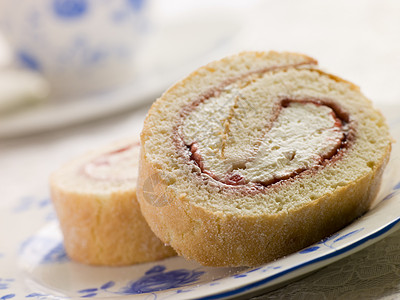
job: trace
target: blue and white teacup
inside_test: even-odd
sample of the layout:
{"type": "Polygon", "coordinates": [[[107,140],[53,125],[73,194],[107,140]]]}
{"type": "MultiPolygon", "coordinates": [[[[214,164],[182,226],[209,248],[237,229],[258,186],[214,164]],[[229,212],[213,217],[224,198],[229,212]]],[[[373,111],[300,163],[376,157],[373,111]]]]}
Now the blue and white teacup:
{"type": "Polygon", "coordinates": [[[15,55],[16,62],[25,67],[39,72],[49,81],[53,94],[62,97],[80,96],[112,89],[131,81],[135,73],[135,56],[141,43],[141,37],[145,26],[147,1],[139,0],[0,0],[0,29],[8,41],[15,55]]]}

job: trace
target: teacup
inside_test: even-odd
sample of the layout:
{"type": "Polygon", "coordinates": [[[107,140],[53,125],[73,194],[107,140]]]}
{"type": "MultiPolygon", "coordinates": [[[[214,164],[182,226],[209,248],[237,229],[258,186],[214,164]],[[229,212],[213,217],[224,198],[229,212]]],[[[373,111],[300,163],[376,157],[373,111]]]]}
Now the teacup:
{"type": "Polygon", "coordinates": [[[14,53],[15,60],[18,64],[41,73],[50,83],[52,94],[59,98],[66,97],[80,96],[112,89],[124,84],[133,78],[135,71],[134,63],[145,27],[147,1],[140,0],[5,0],[0,0],[0,29],[7,39],[14,53]]]}

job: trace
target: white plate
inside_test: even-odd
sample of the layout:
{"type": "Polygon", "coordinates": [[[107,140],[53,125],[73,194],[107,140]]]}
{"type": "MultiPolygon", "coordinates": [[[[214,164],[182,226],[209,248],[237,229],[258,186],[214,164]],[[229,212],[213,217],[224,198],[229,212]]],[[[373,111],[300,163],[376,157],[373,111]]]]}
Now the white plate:
{"type": "MultiPolygon", "coordinates": [[[[298,252],[273,262],[254,268],[216,268],[204,267],[179,257],[175,257],[156,262],[117,268],[87,266],[70,261],[65,254],[59,228],[48,196],[32,195],[14,201],[4,201],[0,210],[0,299],[67,299],[90,298],[137,299],[224,299],[252,295],[275,288],[303,275],[327,265],[364,248],[383,238],[400,227],[400,145],[395,143],[391,160],[385,173],[380,194],[372,209],[366,214],[342,230],[322,241],[298,252]]],[[[400,141],[400,119],[397,118],[392,124],[392,135],[400,141]]]]}
{"type": "Polygon", "coordinates": [[[225,54],[241,26],[240,19],[232,13],[216,14],[211,14],[204,12],[195,13],[190,11],[186,16],[172,20],[165,18],[152,23],[143,44],[136,57],[136,74],[127,84],[113,90],[86,96],[63,99],[51,99],[43,104],[0,117],[0,138],[13,137],[51,130],[99,118],[134,108],[153,101],[171,84],[198,67],[225,54]]]}

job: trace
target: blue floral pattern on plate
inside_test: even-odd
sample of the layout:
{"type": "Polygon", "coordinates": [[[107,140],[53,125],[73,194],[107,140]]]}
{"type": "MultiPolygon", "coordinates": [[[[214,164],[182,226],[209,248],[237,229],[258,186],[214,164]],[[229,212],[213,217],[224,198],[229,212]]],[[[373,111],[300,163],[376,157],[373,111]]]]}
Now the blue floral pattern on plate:
{"type": "Polygon", "coordinates": [[[0,300],[12,299],[13,298],[16,296],[14,293],[10,293],[12,294],[7,294],[1,297],[0,300]]]}
{"type": "Polygon", "coordinates": [[[69,260],[64,248],[63,243],[60,242],[60,243],[50,250],[43,258],[42,263],[59,263],[68,262],[69,260]]]}
{"type": "Polygon", "coordinates": [[[142,9],[145,1],[143,0],[127,0],[130,5],[133,9],[138,11],[142,9]]]}
{"type": "Polygon", "coordinates": [[[16,52],[16,57],[22,65],[23,66],[34,71],[39,71],[41,70],[41,66],[38,60],[31,54],[25,50],[20,50],[16,52]]]}
{"type": "Polygon", "coordinates": [[[341,241],[345,240],[362,231],[365,228],[359,228],[348,233],[344,234],[341,235],[337,233],[325,239],[320,242],[315,246],[312,246],[298,252],[301,254],[305,254],[319,250],[323,246],[328,247],[326,248],[336,249],[335,244],[341,241]]]}
{"type": "MultiPolygon", "coordinates": [[[[77,291],[83,298],[91,298],[104,293],[119,295],[129,295],[149,293],[171,289],[174,289],[186,286],[199,280],[200,276],[205,273],[204,271],[183,269],[177,269],[166,272],[166,267],[163,265],[157,265],[146,271],[144,275],[138,279],[127,284],[118,290],[114,291],[111,289],[117,284],[113,281],[109,281],[97,288],[89,288],[77,291]]],[[[176,292],[181,293],[181,289],[176,292]]]]}
{"type": "Polygon", "coordinates": [[[51,238],[38,236],[33,236],[24,241],[21,245],[20,250],[20,254],[23,255],[36,256],[40,257],[40,264],[52,264],[68,262],[69,259],[66,253],[62,242],[51,238]],[[37,252],[40,251],[40,253],[37,252]]]}
{"type": "Polygon", "coordinates": [[[88,5],[87,0],[54,0],[53,3],[53,9],[56,16],[62,19],[75,19],[81,17],[87,13],[88,9],[88,5]]]}
{"type": "Polygon", "coordinates": [[[11,283],[14,282],[14,279],[10,278],[0,278],[0,290],[5,290],[9,288],[11,283]]]}
{"type": "Polygon", "coordinates": [[[126,294],[136,294],[147,293],[169,289],[181,287],[197,281],[201,275],[205,273],[204,271],[190,270],[184,269],[180,269],[164,272],[166,267],[161,265],[157,265],[152,268],[146,272],[144,276],[140,278],[140,279],[128,284],[127,286],[121,289],[121,293],[126,294]]]}
{"type": "Polygon", "coordinates": [[[0,278],[0,300],[13,299],[16,295],[15,293],[11,293],[5,292],[7,293],[1,296],[2,291],[6,291],[10,289],[12,284],[15,282],[15,279],[11,278],[0,278]]]}

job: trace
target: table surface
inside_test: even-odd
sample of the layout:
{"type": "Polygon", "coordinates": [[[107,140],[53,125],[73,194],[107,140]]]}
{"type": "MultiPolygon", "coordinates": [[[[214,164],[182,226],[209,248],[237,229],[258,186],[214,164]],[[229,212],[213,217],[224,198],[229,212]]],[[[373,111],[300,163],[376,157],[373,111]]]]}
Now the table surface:
{"type": "MultiPolygon", "coordinates": [[[[245,21],[242,29],[238,34],[238,41],[230,48],[229,52],[245,49],[264,49],[289,50],[306,53],[319,59],[321,66],[360,85],[365,94],[391,118],[400,117],[400,105],[393,109],[400,99],[400,91],[397,72],[400,68],[400,1],[301,1],[302,5],[285,0],[276,4],[269,1],[252,3],[245,21]]],[[[57,130],[28,136],[12,138],[0,141],[0,172],[2,196],[0,208],[8,203],[29,193],[46,193],[48,175],[66,161],[90,149],[96,148],[115,140],[139,134],[144,119],[152,99],[136,109],[94,121],[78,124],[57,130]]],[[[377,243],[306,277],[253,299],[400,299],[400,232],[396,232],[377,243]]]]}

